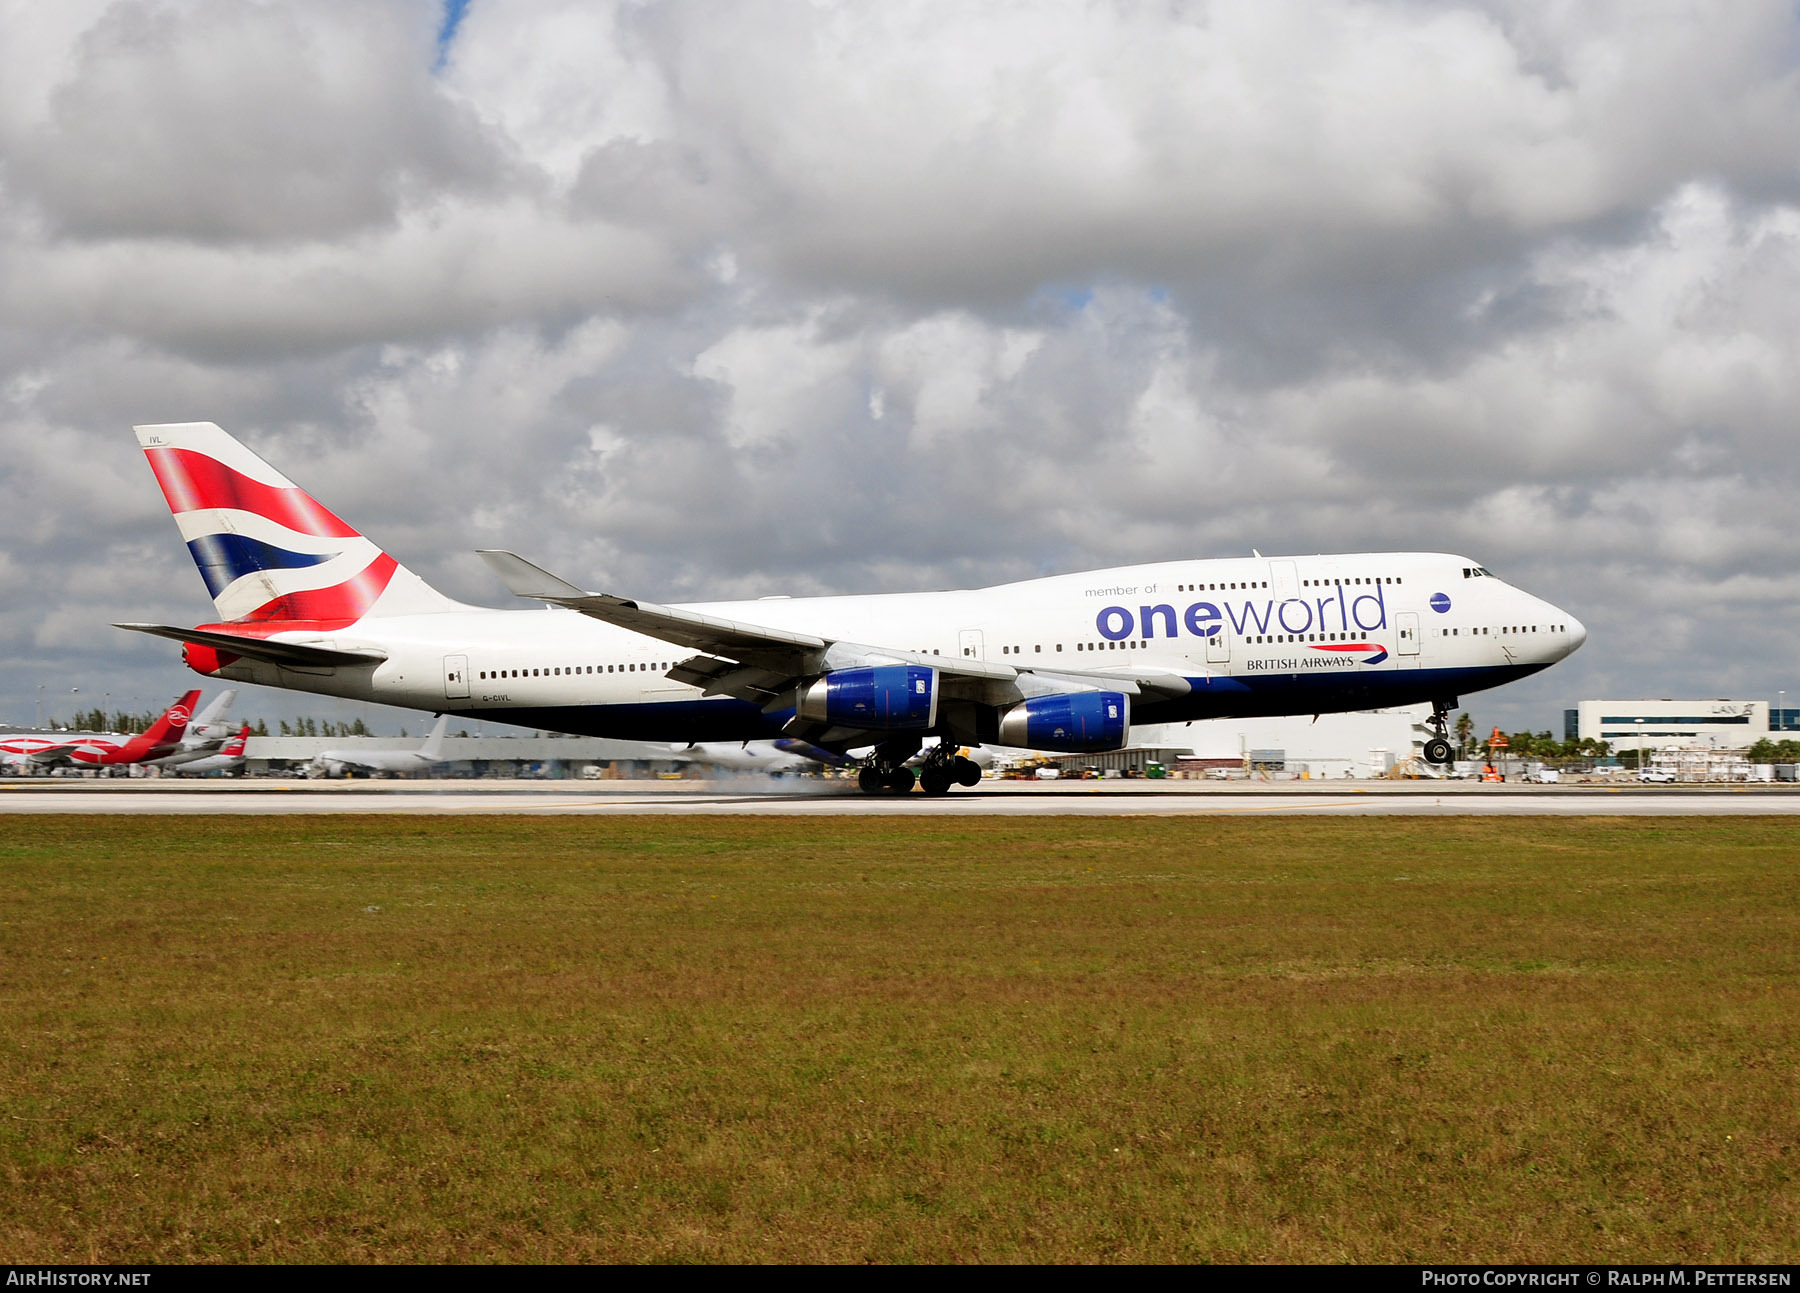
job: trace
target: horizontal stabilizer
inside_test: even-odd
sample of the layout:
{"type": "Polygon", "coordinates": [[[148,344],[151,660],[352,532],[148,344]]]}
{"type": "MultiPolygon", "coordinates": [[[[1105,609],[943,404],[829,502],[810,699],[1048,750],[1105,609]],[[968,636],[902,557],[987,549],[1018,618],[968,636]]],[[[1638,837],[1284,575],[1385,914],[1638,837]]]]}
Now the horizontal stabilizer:
{"type": "Polygon", "coordinates": [[[179,642],[207,646],[243,657],[296,667],[352,667],[378,665],[387,658],[385,653],[375,650],[345,649],[279,641],[218,631],[134,623],[117,623],[114,627],[165,638],[179,642]]]}

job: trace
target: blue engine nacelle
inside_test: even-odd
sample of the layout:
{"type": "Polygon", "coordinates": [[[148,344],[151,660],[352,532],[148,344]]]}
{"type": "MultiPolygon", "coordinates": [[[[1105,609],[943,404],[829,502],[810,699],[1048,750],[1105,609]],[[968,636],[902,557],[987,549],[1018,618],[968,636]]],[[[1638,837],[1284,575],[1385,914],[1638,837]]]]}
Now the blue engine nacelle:
{"type": "Polygon", "coordinates": [[[1033,698],[1010,708],[1000,717],[998,744],[1033,749],[1077,753],[1107,751],[1125,747],[1129,734],[1129,698],[1116,692],[1081,692],[1033,698]]]}
{"type": "Polygon", "coordinates": [[[819,678],[801,687],[797,705],[798,716],[804,719],[872,730],[919,730],[934,727],[937,717],[937,669],[922,666],[894,665],[839,670],[819,678]]]}

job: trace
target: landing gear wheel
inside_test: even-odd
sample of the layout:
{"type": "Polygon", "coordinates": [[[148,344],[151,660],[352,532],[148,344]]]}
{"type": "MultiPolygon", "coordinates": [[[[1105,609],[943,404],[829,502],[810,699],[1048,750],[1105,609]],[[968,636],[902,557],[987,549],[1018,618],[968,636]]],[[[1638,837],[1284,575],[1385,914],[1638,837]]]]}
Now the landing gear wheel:
{"type": "Polygon", "coordinates": [[[1452,761],[1452,749],[1447,739],[1449,732],[1448,713],[1457,703],[1455,698],[1433,700],[1432,705],[1433,712],[1423,725],[1433,735],[1423,746],[1422,756],[1427,763],[1439,765],[1449,765],[1452,761]]]}
{"type": "Polygon", "coordinates": [[[875,793],[882,789],[885,783],[885,779],[880,771],[876,767],[862,767],[858,773],[858,783],[861,790],[866,793],[875,793]]]}
{"type": "Polygon", "coordinates": [[[904,794],[908,793],[914,788],[915,776],[912,769],[902,766],[894,769],[887,774],[886,783],[889,789],[897,793],[904,794]]]}
{"type": "Polygon", "coordinates": [[[955,782],[965,787],[974,787],[981,781],[981,768],[974,760],[959,756],[952,765],[951,773],[955,782]]]}
{"type": "Polygon", "coordinates": [[[927,796],[940,796],[948,793],[952,783],[951,774],[945,767],[928,765],[919,772],[919,785],[927,796]]]}

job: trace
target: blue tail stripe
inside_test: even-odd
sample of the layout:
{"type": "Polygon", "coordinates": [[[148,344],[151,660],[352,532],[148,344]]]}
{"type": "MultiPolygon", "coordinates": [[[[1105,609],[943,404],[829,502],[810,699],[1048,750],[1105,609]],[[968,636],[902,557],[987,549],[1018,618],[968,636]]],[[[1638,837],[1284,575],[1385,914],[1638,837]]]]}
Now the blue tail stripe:
{"type": "Polygon", "coordinates": [[[293,552],[262,541],[231,533],[217,533],[196,538],[187,545],[211,595],[216,597],[233,582],[244,575],[259,571],[310,567],[330,560],[335,554],[318,554],[293,552]]]}

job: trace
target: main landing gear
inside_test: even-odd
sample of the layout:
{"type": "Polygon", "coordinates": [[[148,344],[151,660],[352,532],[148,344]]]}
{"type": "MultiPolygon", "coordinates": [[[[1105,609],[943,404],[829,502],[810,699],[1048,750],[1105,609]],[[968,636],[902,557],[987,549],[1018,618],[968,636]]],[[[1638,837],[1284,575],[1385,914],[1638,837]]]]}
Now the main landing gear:
{"type": "Polygon", "coordinates": [[[894,742],[878,747],[869,762],[857,772],[859,787],[866,793],[890,792],[904,794],[912,790],[916,782],[929,795],[944,795],[954,785],[973,786],[979,783],[982,771],[977,763],[956,753],[956,748],[940,741],[922,760],[917,775],[906,763],[918,749],[918,743],[905,744],[894,742]]]}
{"type": "Polygon", "coordinates": [[[1458,703],[1455,698],[1433,701],[1433,714],[1425,722],[1425,726],[1433,734],[1424,744],[1422,752],[1423,759],[1428,763],[1445,766],[1453,762],[1453,751],[1448,739],[1447,713],[1458,703]]]}
{"type": "Polygon", "coordinates": [[[866,793],[878,793],[882,791],[904,794],[911,791],[915,783],[914,772],[905,764],[920,748],[920,739],[914,737],[893,739],[877,746],[867,763],[858,772],[859,788],[866,793]]]}
{"type": "Polygon", "coordinates": [[[859,769],[858,780],[860,789],[866,793],[876,793],[885,790],[905,794],[913,788],[915,778],[912,769],[903,766],[884,768],[875,763],[859,769]]]}
{"type": "Polygon", "coordinates": [[[974,761],[955,753],[955,747],[940,742],[927,756],[920,770],[919,779],[921,787],[927,795],[944,795],[955,785],[970,787],[977,785],[981,778],[981,769],[974,761]]]}

